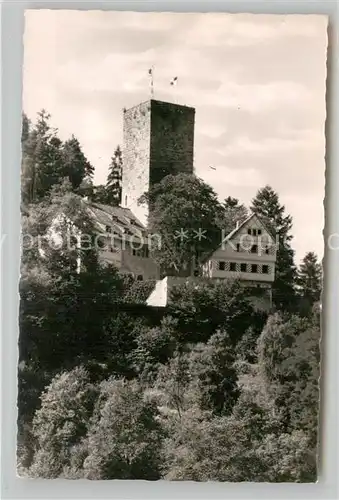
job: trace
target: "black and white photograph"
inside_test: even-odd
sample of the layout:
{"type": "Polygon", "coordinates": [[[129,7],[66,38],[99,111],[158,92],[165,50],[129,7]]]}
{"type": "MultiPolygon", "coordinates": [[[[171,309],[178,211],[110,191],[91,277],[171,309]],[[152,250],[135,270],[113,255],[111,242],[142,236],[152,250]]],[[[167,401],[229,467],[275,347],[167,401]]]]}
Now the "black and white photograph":
{"type": "Polygon", "coordinates": [[[18,363],[17,475],[24,478],[219,482],[316,483],[318,476],[319,416],[324,235],[326,82],[327,74],[327,17],[322,15],[84,11],[39,9],[25,11],[21,143],[21,249],[18,363]]]}

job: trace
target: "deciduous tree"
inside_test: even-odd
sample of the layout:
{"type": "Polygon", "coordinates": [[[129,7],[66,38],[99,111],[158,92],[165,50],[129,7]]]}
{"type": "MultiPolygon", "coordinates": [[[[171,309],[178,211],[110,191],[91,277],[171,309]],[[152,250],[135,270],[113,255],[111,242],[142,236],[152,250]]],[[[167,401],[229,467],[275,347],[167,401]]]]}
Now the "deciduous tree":
{"type": "Polygon", "coordinates": [[[213,189],[196,176],[184,174],[166,176],[160,183],[152,187],[150,191],[143,198],[149,202],[150,210],[149,224],[151,232],[161,236],[161,247],[153,245],[152,254],[156,261],[170,274],[193,275],[206,255],[221,242],[221,232],[217,222],[222,212],[222,208],[213,189]]]}
{"type": "Polygon", "coordinates": [[[123,380],[110,380],[101,384],[101,393],[88,435],[88,455],[84,462],[85,477],[92,479],[134,479],[155,480],[160,478],[161,452],[162,433],[161,426],[157,419],[158,411],[154,403],[147,401],[137,381],[127,382],[123,380]]]}
{"type": "Polygon", "coordinates": [[[77,191],[83,182],[92,178],[94,173],[94,167],[90,163],[83,152],[80,144],[77,138],[73,134],[72,137],[63,144],[62,151],[62,176],[68,178],[71,183],[73,191],[77,191]]]}
{"type": "Polygon", "coordinates": [[[36,450],[30,470],[32,477],[55,478],[60,476],[64,467],[69,467],[72,451],[72,447],[78,444],[86,436],[96,397],[95,387],[91,384],[87,372],[81,367],[77,367],[69,372],[64,372],[56,376],[41,396],[41,408],[36,411],[33,422],[33,435],[36,440],[36,450]]]}

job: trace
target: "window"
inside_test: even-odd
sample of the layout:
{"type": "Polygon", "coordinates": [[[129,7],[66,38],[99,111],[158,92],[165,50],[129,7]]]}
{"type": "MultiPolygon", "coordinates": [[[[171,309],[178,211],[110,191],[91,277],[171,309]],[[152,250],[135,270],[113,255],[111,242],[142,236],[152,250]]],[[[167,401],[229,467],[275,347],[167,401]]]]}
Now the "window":
{"type": "Polygon", "coordinates": [[[240,268],[241,272],[246,272],[247,270],[247,264],[245,263],[241,263],[240,268]]]}
{"type": "Polygon", "coordinates": [[[232,262],[230,264],[230,270],[231,272],[235,272],[236,270],[236,263],[232,262]]]}
{"type": "Polygon", "coordinates": [[[106,231],[107,233],[111,233],[112,231],[111,227],[107,225],[106,226],[106,231]]]}
{"type": "Polygon", "coordinates": [[[258,230],[254,229],[252,231],[253,236],[256,236],[257,235],[257,231],[258,230]]]}
{"type": "Polygon", "coordinates": [[[251,229],[249,227],[248,232],[248,234],[251,235],[251,229]]]}
{"type": "Polygon", "coordinates": [[[259,228],[257,232],[259,236],[260,235],[262,234],[262,230],[260,229],[259,228]]]}
{"type": "Polygon", "coordinates": [[[132,253],[135,257],[137,254],[136,248],[135,250],[133,247],[132,253]]]}
{"type": "Polygon", "coordinates": [[[269,270],[269,269],[268,265],[263,265],[262,268],[262,273],[264,274],[268,274],[269,270]]]}
{"type": "Polygon", "coordinates": [[[145,246],[144,249],[144,254],[145,258],[148,258],[149,256],[149,250],[148,246],[145,246]]]}
{"type": "Polygon", "coordinates": [[[267,254],[269,254],[269,250],[267,247],[265,250],[266,255],[267,254]]]}
{"type": "Polygon", "coordinates": [[[101,249],[105,247],[105,243],[102,239],[98,238],[97,241],[98,248],[102,248],[101,249]]]}
{"type": "Polygon", "coordinates": [[[220,260],[218,266],[219,270],[224,271],[225,269],[225,262],[221,261],[220,260]]]}
{"type": "Polygon", "coordinates": [[[257,253],[258,249],[257,245],[253,245],[251,248],[251,253],[257,253]]]}
{"type": "Polygon", "coordinates": [[[251,271],[252,273],[256,273],[258,272],[258,268],[257,264],[252,264],[251,267],[251,271]]]}
{"type": "Polygon", "coordinates": [[[127,206],[127,194],[125,197],[125,206],[127,206]]]}
{"type": "Polygon", "coordinates": [[[237,243],[236,248],[237,246],[237,252],[240,252],[240,243],[237,243]]]}
{"type": "Polygon", "coordinates": [[[138,275],[137,278],[138,281],[143,281],[143,275],[138,275]]]}

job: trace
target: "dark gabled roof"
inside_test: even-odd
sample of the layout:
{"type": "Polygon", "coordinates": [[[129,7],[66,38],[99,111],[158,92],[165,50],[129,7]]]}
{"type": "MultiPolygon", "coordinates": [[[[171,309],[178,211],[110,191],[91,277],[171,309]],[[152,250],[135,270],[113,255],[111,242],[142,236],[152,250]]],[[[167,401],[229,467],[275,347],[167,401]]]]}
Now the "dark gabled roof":
{"type": "MultiPolygon", "coordinates": [[[[144,225],[137,219],[130,209],[93,202],[83,197],[81,201],[88,216],[91,220],[94,226],[94,229],[100,233],[105,232],[109,232],[118,237],[124,236],[128,240],[132,238],[137,240],[148,236],[148,232],[144,225]],[[110,230],[106,231],[109,226],[110,230]]],[[[53,221],[59,215],[63,213],[62,209],[58,207],[53,217],[53,221]]],[[[27,213],[25,205],[22,208],[22,213],[27,213]]],[[[72,217],[66,217],[69,219],[72,217]]]]}
{"type": "Polygon", "coordinates": [[[126,208],[96,203],[84,200],[83,200],[86,205],[87,210],[94,223],[100,230],[100,226],[111,227],[114,232],[118,235],[126,234],[130,236],[140,237],[140,235],[145,235],[147,232],[145,227],[135,216],[130,209],[126,208]]]}

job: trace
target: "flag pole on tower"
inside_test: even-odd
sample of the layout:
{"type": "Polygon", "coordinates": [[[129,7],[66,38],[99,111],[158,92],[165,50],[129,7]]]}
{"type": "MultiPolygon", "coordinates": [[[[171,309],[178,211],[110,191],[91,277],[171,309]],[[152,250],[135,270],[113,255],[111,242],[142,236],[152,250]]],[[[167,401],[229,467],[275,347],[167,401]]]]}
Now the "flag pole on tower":
{"type": "Polygon", "coordinates": [[[148,71],[148,72],[150,79],[150,96],[152,100],[154,97],[154,66],[152,66],[148,71]]]}
{"type": "MultiPolygon", "coordinates": [[[[176,86],[178,81],[178,77],[176,75],[175,77],[171,79],[170,84],[173,88],[174,87],[176,86]]],[[[175,102],[177,101],[177,97],[176,95],[175,102]]]]}

